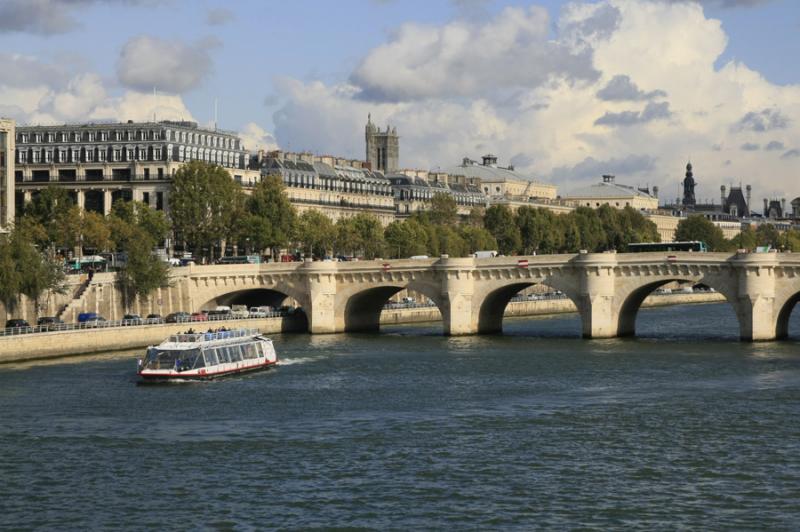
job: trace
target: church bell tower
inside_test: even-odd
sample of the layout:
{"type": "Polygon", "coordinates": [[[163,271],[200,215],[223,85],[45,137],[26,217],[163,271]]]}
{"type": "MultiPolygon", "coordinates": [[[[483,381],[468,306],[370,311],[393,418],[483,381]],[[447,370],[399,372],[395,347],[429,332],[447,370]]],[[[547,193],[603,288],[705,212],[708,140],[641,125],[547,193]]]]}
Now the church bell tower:
{"type": "Polygon", "coordinates": [[[397,171],[399,167],[399,137],[395,128],[387,125],[386,130],[383,131],[372,123],[370,113],[365,129],[366,153],[366,160],[371,166],[372,170],[381,172],[385,174],[397,171]]]}

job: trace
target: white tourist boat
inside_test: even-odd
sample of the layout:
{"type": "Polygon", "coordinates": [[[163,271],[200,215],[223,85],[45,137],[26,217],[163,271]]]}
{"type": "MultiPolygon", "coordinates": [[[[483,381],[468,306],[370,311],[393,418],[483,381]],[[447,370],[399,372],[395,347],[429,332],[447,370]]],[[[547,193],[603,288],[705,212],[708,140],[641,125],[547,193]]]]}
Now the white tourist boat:
{"type": "Polygon", "coordinates": [[[145,359],[140,359],[138,373],[143,382],[205,380],[227,375],[265,369],[275,364],[277,357],[271,340],[260,334],[256,329],[244,329],[179,334],[173,335],[157,346],[148,347],[145,359]]]}

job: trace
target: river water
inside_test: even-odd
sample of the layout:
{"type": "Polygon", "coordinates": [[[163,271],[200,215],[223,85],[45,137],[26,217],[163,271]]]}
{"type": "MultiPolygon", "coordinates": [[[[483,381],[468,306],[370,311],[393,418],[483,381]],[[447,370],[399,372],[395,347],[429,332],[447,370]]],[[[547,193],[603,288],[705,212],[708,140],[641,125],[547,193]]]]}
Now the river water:
{"type": "MultiPolygon", "coordinates": [[[[578,317],[506,320],[503,336],[451,338],[441,336],[441,325],[394,326],[374,335],[275,336],[281,364],[271,371],[209,383],[136,387],[134,353],[0,369],[0,528],[218,528],[222,529],[348,527],[403,529],[479,528],[514,529],[579,527],[600,528],[796,528],[800,520],[800,342],[740,343],[733,310],[720,304],[642,310],[638,319],[639,339],[588,341],[580,339],[578,317]]],[[[800,336],[800,321],[795,316],[792,331],[800,336]]]]}

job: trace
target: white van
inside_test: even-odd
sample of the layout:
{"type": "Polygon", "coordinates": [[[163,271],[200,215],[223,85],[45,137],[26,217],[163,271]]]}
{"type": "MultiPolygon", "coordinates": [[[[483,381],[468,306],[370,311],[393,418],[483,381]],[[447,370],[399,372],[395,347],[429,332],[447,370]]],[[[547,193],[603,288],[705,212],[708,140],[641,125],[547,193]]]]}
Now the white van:
{"type": "Polygon", "coordinates": [[[251,307],[249,310],[249,317],[254,318],[264,318],[268,316],[272,311],[271,307],[267,306],[260,306],[256,307],[251,307]]]}
{"type": "Polygon", "coordinates": [[[491,250],[487,251],[477,251],[472,254],[476,258],[493,258],[497,256],[498,252],[495,250],[491,250]]]}
{"type": "Polygon", "coordinates": [[[417,255],[409,257],[412,260],[420,260],[429,259],[429,256],[425,255],[417,255]]]}
{"type": "Polygon", "coordinates": [[[231,313],[233,317],[238,318],[249,318],[249,311],[246,305],[231,305],[231,313]]]}

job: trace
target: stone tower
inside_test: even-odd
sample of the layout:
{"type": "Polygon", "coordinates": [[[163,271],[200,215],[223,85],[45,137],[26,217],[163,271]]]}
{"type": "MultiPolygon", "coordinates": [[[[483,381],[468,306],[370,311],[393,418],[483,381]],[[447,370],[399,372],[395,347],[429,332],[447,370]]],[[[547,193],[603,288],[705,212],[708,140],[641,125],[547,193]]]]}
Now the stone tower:
{"type": "Polygon", "coordinates": [[[685,179],[682,183],[683,187],[683,193],[682,206],[689,208],[693,208],[696,203],[694,190],[697,182],[694,180],[691,163],[688,163],[686,167],[685,179]]]}
{"type": "Polygon", "coordinates": [[[387,126],[385,131],[381,130],[371,122],[371,115],[368,115],[368,121],[365,128],[366,152],[366,161],[371,165],[371,169],[385,174],[397,171],[399,167],[399,137],[395,128],[387,126]]]}

